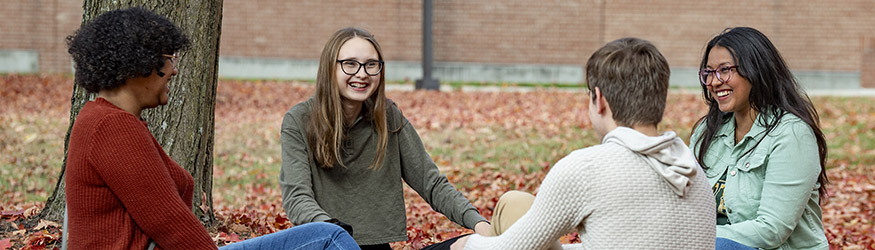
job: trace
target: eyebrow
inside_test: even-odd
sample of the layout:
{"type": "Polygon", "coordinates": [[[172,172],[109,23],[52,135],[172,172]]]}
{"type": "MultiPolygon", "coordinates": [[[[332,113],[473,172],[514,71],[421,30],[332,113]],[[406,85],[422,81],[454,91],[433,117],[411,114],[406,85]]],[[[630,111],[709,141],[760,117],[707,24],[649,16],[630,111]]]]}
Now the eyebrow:
{"type": "MultiPolygon", "coordinates": [[[[338,59],[339,60],[354,60],[359,61],[359,58],[353,57],[348,57],[350,58],[346,58],[338,59]]],[[[379,59],[367,59],[363,62],[378,61],[379,61],[379,59]]]]}
{"type": "MultiPolygon", "coordinates": [[[[719,64],[718,63],[717,68],[718,68],[725,65],[732,65],[732,63],[730,62],[723,62],[719,64]]],[[[709,65],[704,66],[707,68],[714,68],[709,65]]]]}

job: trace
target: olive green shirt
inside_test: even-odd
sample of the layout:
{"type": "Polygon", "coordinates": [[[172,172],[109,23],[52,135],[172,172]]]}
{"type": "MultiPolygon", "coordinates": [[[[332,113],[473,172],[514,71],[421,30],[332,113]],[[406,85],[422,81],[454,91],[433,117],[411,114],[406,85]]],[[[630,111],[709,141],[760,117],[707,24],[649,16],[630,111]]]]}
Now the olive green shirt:
{"type": "MultiPolygon", "coordinates": [[[[731,118],[719,128],[703,161],[707,168],[705,172],[712,186],[718,181],[723,173],[727,173],[723,199],[730,224],[717,225],[717,236],[730,239],[751,247],[765,249],[829,249],[822,222],[822,212],[819,203],[819,186],[818,177],[821,170],[817,143],[811,128],[796,116],[788,113],[783,116],[777,126],[766,135],[765,123],[773,121],[776,117],[761,113],[750,130],[739,143],[735,144],[735,118],[731,118]]],[[[695,130],[690,140],[691,149],[698,155],[698,140],[704,132],[705,126],[703,121],[695,130]]]]}
{"type": "Polygon", "coordinates": [[[437,211],[447,216],[450,220],[467,228],[473,228],[477,222],[486,221],[471,204],[441,173],[425,149],[417,132],[391,100],[387,113],[387,122],[389,130],[388,143],[383,165],[377,170],[368,169],[376,154],[378,136],[369,115],[364,111],[346,132],[348,139],[342,144],[341,157],[346,167],[338,165],[331,168],[321,168],[312,160],[307,140],[306,129],[312,104],[315,100],[311,99],[293,106],[284,116],[281,132],[282,152],[282,166],[279,182],[282,189],[283,207],[292,223],[299,224],[335,218],[352,226],[355,240],[362,245],[380,244],[407,240],[407,227],[402,185],[402,179],[437,211]]]}

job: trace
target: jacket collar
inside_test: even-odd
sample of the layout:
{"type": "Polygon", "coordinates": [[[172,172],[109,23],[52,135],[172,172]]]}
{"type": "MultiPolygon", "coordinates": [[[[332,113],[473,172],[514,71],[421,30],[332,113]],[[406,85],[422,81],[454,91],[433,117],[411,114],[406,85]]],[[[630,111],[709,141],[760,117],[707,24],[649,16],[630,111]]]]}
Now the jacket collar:
{"type": "MultiPolygon", "coordinates": [[[[744,137],[742,141],[755,139],[755,137],[761,136],[766,130],[765,125],[774,122],[776,115],[765,112],[759,112],[749,132],[744,137]]],[[[733,146],[735,143],[734,139],[735,127],[735,115],[733,112],[720,129],[716,132],[716,137],[723,141],[728,146],[733,146]]]]}

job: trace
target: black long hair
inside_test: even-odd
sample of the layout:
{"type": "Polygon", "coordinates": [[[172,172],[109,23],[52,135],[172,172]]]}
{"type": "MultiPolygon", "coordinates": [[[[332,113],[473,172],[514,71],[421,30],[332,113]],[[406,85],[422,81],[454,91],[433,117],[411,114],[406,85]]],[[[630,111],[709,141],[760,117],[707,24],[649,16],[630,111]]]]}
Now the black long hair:
{"type": "MultiPolygon", "coordinates": [[[[825,170],[827,154],[827,146],[820,127],[818,114],[808,96],[803,92],[777,49],[765,35],[756,29],[748,27],[728,28],[708,42],[699,68],[705,68],[710,51],[716,46],[723,47],[727,49],[735,60],[739,74],[751,83],[749,101],[752,108],[761,114],[777,118],[763,125],[768,132],[778,125],[781,117],[787,113],[797,116],[813,130],[817,143],[821,169],[818,179],[821,185],[818,191],[822,200],[826,192],[826,186],[829,182],[825,170]]],[[[704,158],[710,146],[719,127],[732,117],[732,113],[720,111],[718,104],[708,91],[707,87],[703,85],[702,92],[706,103],[709,107],[708,113],[698,120],[693,130],[704,122],[705,128],[703,135],[690,144],[698,144],[699,151],[697,157],[700,164],[705,168],[704,158]]]]}

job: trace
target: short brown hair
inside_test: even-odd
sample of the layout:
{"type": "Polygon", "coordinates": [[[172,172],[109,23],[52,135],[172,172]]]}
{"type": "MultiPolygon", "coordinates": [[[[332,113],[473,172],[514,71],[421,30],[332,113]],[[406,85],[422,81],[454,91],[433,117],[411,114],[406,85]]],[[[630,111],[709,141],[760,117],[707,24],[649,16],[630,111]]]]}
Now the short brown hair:
{"type": "Polygon", "coordinates": [[[587,87],[592,92],[597,86],[608,103],[613,114],[613,118],[620,126],[628,126],[658,124],[663,116],[669,83],[670,69],[667,61],[654,45],[648,41],[637,38],[623,38],[611,42],[594,52],[585,66],[587,87]]]}

